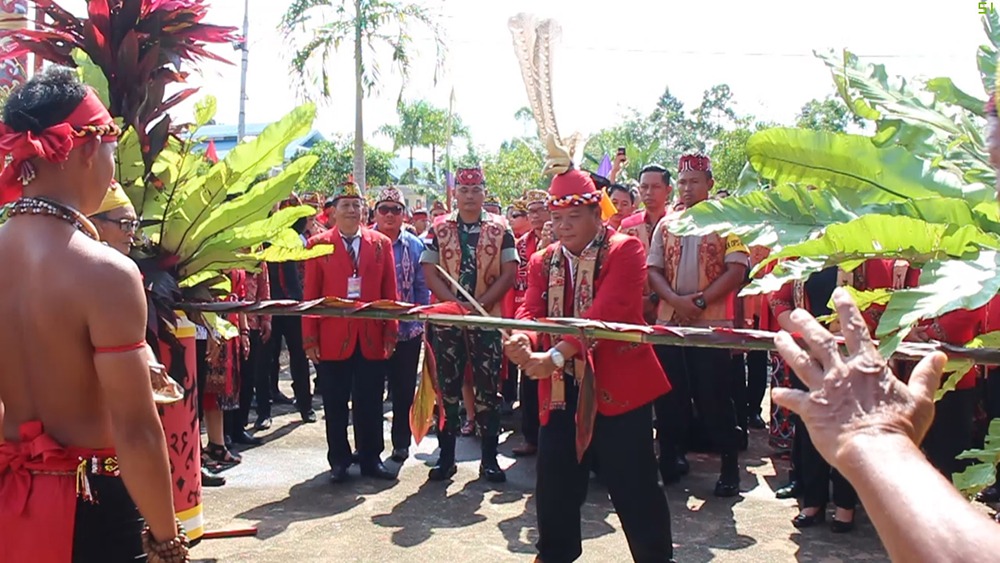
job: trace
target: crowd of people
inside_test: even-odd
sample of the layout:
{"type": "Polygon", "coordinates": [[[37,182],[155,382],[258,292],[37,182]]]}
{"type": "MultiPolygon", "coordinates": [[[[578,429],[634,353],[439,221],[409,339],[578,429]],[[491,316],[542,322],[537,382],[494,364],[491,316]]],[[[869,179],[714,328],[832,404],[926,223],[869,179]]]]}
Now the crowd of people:
{"type": "MultiPolygon", "coordinates": [[[[774,360],[732,351],[643,344],[383,320],[232,315],[240,337],[225,341],[206,329],[198,335],[198,396],[206,433],[204,484],[222,485],[217,470],[242,461],[234,446],[260,443],[249,431],[251,409],[256,431],[270,428],[273,403],[293,403],[304,423],[315,423],[310,363],[322,401],[331,482],[343,483],[356,463],[365,478],[396,480],[384,457],[383,402],[388,384],[393,414],[390,460],[402,464],[411,446],[409,417],[423,341],[434,356],[440,407],[439,453],[427,479],[440,482],[455,476],[457,436],[476,433],[481,443],[480,477],[495,484],[507,480],[497,458],[502,411],[519,401],[522,420],[517,456],[535,456],[539,561],[573,561],[582,554],[580,512],[592,473],[606,486],[635,561],[671,561],[674,547],[665,490],[689,473],[688,452],[716,452],[721,463],[715,496],[740,495],[740,451],[746,448],[748,428],[765,426],[760,410],[769,374],[773,383],[772,439],[791,450],[792,480],[778,495],[803,497],[795,526],[808,527],[825,520],[832,484],[833,533],[849,532],[860,497],[894,557],[940,559],[942,544],[971,556],[998,540],[943,478],[962,467],[955,455],[974,442],[977,371],[971,370],[934,410],[930,398],[939,385],[944,357],[933,355],[916,366],[892,365],[879,356],[869,336],[882,310],[877,304],[860,313],[842,287],[899,289],[913,285],[919,272],[904,263],[871,259],[849,273],[832,267],[759,300],[738,298],[751,270],[769,251],[745,246],[735,235],[677,236],[668,227],[677,214],[717,194],[709,157],[691,153],[679,159],[676,176],[659,164],[644,167],[634,188],[617,182],[622,155],[607,179],[575,168],[565,150],[550,142],[548,191],[530,190],[505,209],[490,198],[482,169],[458,169],[453,202],[410,210],[398,188],[384,188],[370,204],[352,181],[342,183],[327,200],[295,195],[280,205],[315,204],[318,214],[295,225],[305,246],[332,245],[333,253],[304,263],[262,264],[258,272],[230,271],[233,301],[337,299],[451,303],[468,311],[522,319],[574,317],[619,323],[780,329],[774,360]],[[277,386],[282,350],[287,350],[295,398],[285,398],[277,386]],[[831,332],[843,332],[849,356],[841,356],[831,332]],[[934,513],[934,505],[951,507],[947,522],[934,513]],[[919,499],[893,503],[916,489],[919,499]],[[347,437],[353,419],[354,445],[347,437]]],[[[173,512],[166,445],[148,380],[134,377],[155,360],[145,340],[145,295],[136,265],[125,257],[141,223],[120,187],[112,186],[117,128],[99,99],[68,70],[44,71],[13,93],[4,110],[0,146],[10,147],[13,160],[0,176],[0,203],[10,202],[9,221],[0,231],[0,291],[12,298],[0,302],[0,343],[9,356],[0,369],[0,552],[18,561],[117,560],[186,561],[189,543],[173,512]]],[[[974,311],[957,311],[918,326],[911,338],[960,344],[997,326],[993,306],[974,311]]]]}

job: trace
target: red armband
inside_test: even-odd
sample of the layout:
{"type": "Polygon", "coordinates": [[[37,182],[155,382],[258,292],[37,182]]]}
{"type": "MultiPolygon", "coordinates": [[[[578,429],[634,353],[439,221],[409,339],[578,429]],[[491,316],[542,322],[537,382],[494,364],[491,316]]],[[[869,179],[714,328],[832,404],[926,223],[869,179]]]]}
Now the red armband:
{"type": "Polygon", "coordinates": [[[115,354],[129,352],[141,349],[145,347],[147,343],[145,340],[128,345],[113,347],[95,347],[95,355],[102,354],[115,354]]]}

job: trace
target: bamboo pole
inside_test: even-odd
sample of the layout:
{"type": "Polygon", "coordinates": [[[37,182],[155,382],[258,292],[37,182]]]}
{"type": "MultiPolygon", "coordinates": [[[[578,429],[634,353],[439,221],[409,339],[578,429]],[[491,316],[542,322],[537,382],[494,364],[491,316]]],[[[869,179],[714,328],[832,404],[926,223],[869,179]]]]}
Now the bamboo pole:
{"type": "MultiPolygon", "coordinates": [[[[761,330],[649,326],[612,323],[575,318],[550,318],[533,321],[465,315],[447,315],[433,312],[435,306],[419,307],[410,304],[387,301],[364,303],[334,299],[320,300],[306,302],[284,301],[198,303],[187,303],[177,306],[181,310],[192,313],[202,312],[224,314],[240,313],[256,315],[323,317],[426,322],[439,325],[470,328],[528,331],[551,334],[582,335],[591,340],[606,340],[691,347],[718,348],[745,351],[775,351],[774,339],[775,333],[761,330]]],[[[893,356],[893,360],[918,361],[927,355],[939,351],[946,353],[950,358],[972,360],[975,364],[995,366],[1000,365],[1000,349],[976,348],[965,348],[937,342],[929,343],[903,342],[893,356]]]]}

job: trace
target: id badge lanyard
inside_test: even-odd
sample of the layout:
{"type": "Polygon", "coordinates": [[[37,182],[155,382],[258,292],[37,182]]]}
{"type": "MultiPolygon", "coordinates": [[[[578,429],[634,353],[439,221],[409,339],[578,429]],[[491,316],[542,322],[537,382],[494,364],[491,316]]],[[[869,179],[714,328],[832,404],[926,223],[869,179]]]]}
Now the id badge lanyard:
{"type": "Polygon", "coordinates": [[[358,271],[359,265],[360,243],[360,239],[355,239],[359,241],[357,253],[354,249],[353,241],[347,243],[353,267],[353,275],[348,278],[347,291],[347,299],[360,299],[361,295],[361,278],[358,271]]]}

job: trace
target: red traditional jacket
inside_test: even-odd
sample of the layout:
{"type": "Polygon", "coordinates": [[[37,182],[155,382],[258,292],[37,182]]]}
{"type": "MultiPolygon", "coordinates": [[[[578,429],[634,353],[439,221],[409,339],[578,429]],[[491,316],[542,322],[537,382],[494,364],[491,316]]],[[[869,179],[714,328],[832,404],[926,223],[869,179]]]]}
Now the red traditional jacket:
{"type": "MultiPolygon", "coordinates": [[[[975,310],[955,310],[936,319],[923,321],[918,325],[925,330],[927,335],[930,339],[958,346],[963,346],[978,336],[989,332],[988,328],[990,321],[989,317],[991,308],[996,309],[997,298],[995,298],[985,306],[975,310]]],[[[960,390],[974,388],[979,371],[975,366],[965,374],[955,387],[960,390]]],[[[916,287],[919,283],[919,270],[911,268],[907,281],[907,287],[916,287]]],[[[993,315],[998,314],[994,310],[993,315]]]]}
{"type": "MultiPolygon", "coordinates": [[[[847,275],[853,287],[859,290],[890,289],[901,289],[905,287],[908,279],[912,274],[910,270],[904,269],[900,272],[892,260],[872,259],[867,261],[847,275]]],[[[803,289],[803,284],[799,282],[792,282],[785,285],[780,289],[769,296],[770,308],[776,323],[776,319],[780,314],[797,308],[810,309],[808,298],[803,289]]],[[[885,309],[885,305],[872,305],[863,314],[870,331],[873,335],[885,309]]]]}
{"type": "Polygon", "coordinates": [[[520,261],[517,271],[513,288],[514,293],[515,313],[524,301],[528,285],[528,264],[532,255],[539,250],[544,248],[548,244],[539,244],[542,242],[540,237],[533,229],[526,233],[517,239],[515,244],[520,261]]]}
{"type": "MultiPolygon", "coordinates": [[[[371,320],[303,317],[303,339],[306,347],[318,342],[322,361],[339,361],[351,358],[359,341],[364,358],[371,360],[385,360],[387,345],[395,342],[398,332],[398,321],[371,320]]],[[[309,239],[309,248],[319,244],[332,244],[335,248],[333,253],[307,262],[305,268],[304,301],[327,297],[348,298],[348,279],[354,275],[354,267],[339,230],[335,228],[309,239]]],[[[361,279],[360,301],[397,300],[395,264],[391,240],[381,233],[361,227],[360,235],[358,275],[361,279]]]]}
{"type": "MultiPolygon", "coordinates": [[[[597,387],[597,413],[608,416],[619,415],[649,403],[658,397],[670,391],[671,386],[655,355],[651,345],[598,339],[588,353],[578,338],[566,336],[566,340],[579,350],[590,354],[597,387]]],[[[573,315],[573,287],[568,284],[562,288],[565,293],[566,315],[595,320],[643,325],[642,289],[646,281],[646,254],[641,243],[634,237],[616,233],[613,229],[607,228],[607,251],[598,261],[592,306],[586,311],[573,315]]],[[[517,319],[534,319],[549,317],[547,293],[551,290],[548,267],[553,252],[561,252],[561,246],[557,242],[530,257],[528,269],[528,283],[524,301],[517,313],[517,319]]],[[[551,379],[543,379],[539,385],[540,421],[547,424],[550,409],[551,379]]],[[[533,342],[537,350],[539,344],[544,344],[545,335],[535,335],[533,342]]],[[[571,279],[567,270],[565,279],[571,279]]]]}

